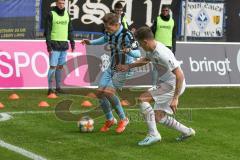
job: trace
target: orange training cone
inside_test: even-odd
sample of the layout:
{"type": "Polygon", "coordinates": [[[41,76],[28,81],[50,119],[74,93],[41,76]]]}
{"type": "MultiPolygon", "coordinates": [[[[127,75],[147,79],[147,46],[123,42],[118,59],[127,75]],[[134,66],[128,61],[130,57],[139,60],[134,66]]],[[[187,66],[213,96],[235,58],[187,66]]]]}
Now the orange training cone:
{"type": "Polygon", "coordinates": [[[92,98],[97,98],[96,94],[95,94],[91,92],[92,93],[88,93],[87,96],[87,97],[92,98]]]}
{"type": "Polygon", "coordinates": [[[0,109],[3,109],[5,107],[0,101],[0,109]]]}
{"type": "Polygon", "coordinates": [[[48,95],[49,100],[50,99],[54,99],[58,98],[56,94],[54,93],[50,93],[52,94],[48,95]]]}
{"type": "Polygon", "coordinates": [[[37,105],[42,108],[51,106],[45,101],[42,101],[37,105]]]}
{"type": "Polygon", "coordinates": [[[92,105],[92,103],[90,101],[86,100],[82,102],[81,106],[84,107],[91,107],[92,105]]]}
{"type": "Polygon", "coordinates": [[[122,100],[121,103],[122,106],[129,106],[131,104],[126,100],[122,100]]]}
{"type": "Polygon", "coordinates": [[[10,100],[16,100],[21,98],[18,96],[18,95],[14,93],[15,94],[11,94],[9,97],[10,100]]]}

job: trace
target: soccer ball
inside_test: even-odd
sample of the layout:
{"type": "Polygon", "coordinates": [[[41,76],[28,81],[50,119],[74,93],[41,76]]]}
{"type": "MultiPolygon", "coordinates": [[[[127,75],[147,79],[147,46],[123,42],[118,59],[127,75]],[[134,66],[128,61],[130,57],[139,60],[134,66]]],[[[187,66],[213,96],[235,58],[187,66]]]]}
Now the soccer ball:
{"type": "Polygon", "coordinates": [[[94,129],[94,120],[91,118],[87,116],[86,117],[82,117],[78,122],[77,124],[79,129],[80,129],[80,132],[92,132],[94,129]]]}

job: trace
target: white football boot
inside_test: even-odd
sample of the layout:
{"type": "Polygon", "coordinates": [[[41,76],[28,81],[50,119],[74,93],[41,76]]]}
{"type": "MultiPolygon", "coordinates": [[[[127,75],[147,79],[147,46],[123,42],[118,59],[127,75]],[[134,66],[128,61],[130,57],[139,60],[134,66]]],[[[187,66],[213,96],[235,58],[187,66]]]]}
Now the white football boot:
{"type": "Polygon", "coordinates": [[[139,142],[138,145],[141,146],[145,146],[150,145],[159,141],[161,141],[161,135],[160,134],[156,136],[155,136],[148,134],[145,138],[145,139],[139,142]]]}
{"type": "Polygon", "coordinates": [[[189,127],[189,132],[187,134],[183,134],[176,138],[177,141],[182,141],[190,137],[195,136],[196,133],[194,129],[190,128],[189,127]]]}

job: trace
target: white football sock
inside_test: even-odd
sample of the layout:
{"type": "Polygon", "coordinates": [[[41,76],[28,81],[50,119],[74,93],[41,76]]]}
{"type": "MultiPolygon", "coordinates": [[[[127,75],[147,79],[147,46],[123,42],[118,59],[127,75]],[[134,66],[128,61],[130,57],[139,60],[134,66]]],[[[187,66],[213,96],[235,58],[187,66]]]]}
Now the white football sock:
{"type": "Polygon", "coordinates": [[[160,135],[157,129],[155,118],[155,114],[153,109],[151,105],[147,102],[144,102],[140,103],[140,105],[141,111],[144,116],[144,118],[147,124],[149,130],[149,134],[155,136],[156,136],[160,135]]]}
{"type": "Polygon", "coordinates": [[[170,116],[167,115],[158,122],[168,127],[175,129],[180,132],[184,134],[188,134],[189,130],[189,128],[179,122],[174,118],[170,116]]]}

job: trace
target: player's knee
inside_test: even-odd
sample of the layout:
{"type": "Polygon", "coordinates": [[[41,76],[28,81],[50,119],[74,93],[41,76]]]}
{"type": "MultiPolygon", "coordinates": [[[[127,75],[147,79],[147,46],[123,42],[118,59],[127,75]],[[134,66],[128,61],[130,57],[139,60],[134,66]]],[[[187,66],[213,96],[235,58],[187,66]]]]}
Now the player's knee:
{"type": "Polygon", "coordinates": [[[150,103],[146,102],[141,102],[140,105],[140,109],[141,113],[146,114],[149,112],[153,111],[152,106],[151,107],[150,103]]]}
{"type": "Polygon", "coordinates": [[[148,103],[151,102],[151,97],[149,97],[145,94],[141,94],[143,95],[140,95],[139,100],[138,98],[139,103],[148,102],[148,103]]]}
{"type": "Polygon", "coordinates": [[[104,90],[104,92],[103,92],[105,96],[110,97],[112,97],[114,94],[114,92],[108,90],[104,90]]]}
{"type": "Polygon", "coordinates": [[[50,66],[50,69],[56,69],[58,67],[54,66],[50,66]]]}
{"type": "Polygon", "coordinates": [[[63,65],[59,65],[58,67],[57,65],[57,69],[62,70],[63,69],[63,65]]]}
{"type": "Polygon", "coordinates": [[[100,99],[104,97],[104,93],[103,93],[102,89],[98,89],[96,93],[97,98],[100,99]]]}
{"type": "Polygon", "coordinates": [[[108,97],[112,97],[115,93],[115,90],[110,88],[107,88],[103,90],[104,95],[108,97]]]}
{"type": "Polygon", "coordinates": [[[147,97],[145,97],[141,95],[138,99],[139,103],[141,103],[148,102],[146,98],[147,97]]]}
{"type": "Polygon", "coordinates": [[[163,123],[165,122],[166,114],[164,111],[157,110],[156,112],[155,110],[155,116],[156,122],[163,123]]]}

